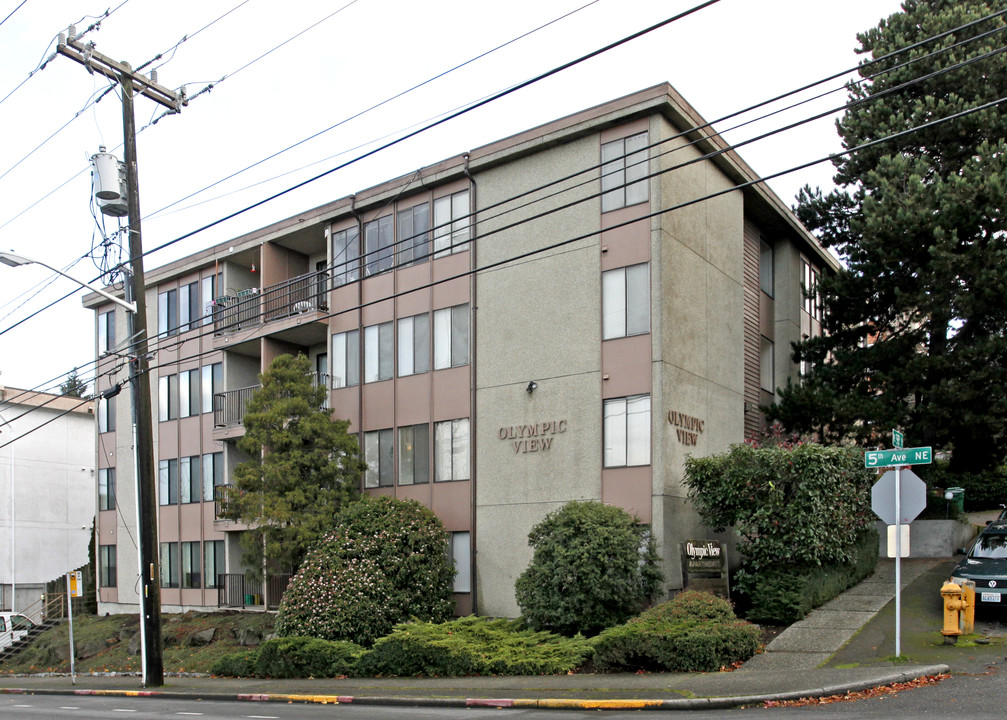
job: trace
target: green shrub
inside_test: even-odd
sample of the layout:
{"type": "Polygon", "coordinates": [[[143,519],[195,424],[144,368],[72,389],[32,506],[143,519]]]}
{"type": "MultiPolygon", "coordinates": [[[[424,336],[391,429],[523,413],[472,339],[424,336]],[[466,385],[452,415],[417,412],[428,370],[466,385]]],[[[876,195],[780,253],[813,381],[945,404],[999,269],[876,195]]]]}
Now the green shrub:
{"type": "Polygon", "coordinates": [[[757,626],[737,619],[728,602],[705,593],[685,591],[670,601],[654,607],[623,625],[605,630],[594,641],[594,663],[599,669],[613,671],[630,671],[634,670],[690,672],[715,670],[746,660],[756,653],[760,645],[761,633],[757,626]]]}
{"type": "Polygon", "coordinates": [[[575,670],[590,656],[590,644],[582,638],[564,638],[550,633],[525,629],[516,621],[469,616],[440,624],[416,622],[397,625],[391,634],[378,640],[358,664],[358,675],[415,676],[509,675],[560,674],[575,670]]]}
{"type": "Polygon", "coordinates": [[[281,637],[268,640],[260,647],[254,673],[259,677],[280,678],[335,677],[352,673],[364,649],[356,644],[340,641],[328,641],[315,638],[301,637],[281,637]]]}
{"type": "Polygon", "coordinates": [[[648,528],[620,508],[594,501],[578,502],[574,501],[551,513],[530,531],[529,543],[535,551],[530,565],[518,578],[515,588],[516,599],[530,627],[571,636],[581,633],[591,635],[623,622],[646,606],[656,593],[662,581],[656,550],[648,528]]]}
{"type": "Polygon", "coordinates": [[[256,665],[258,658],[258,649],[253,649],[221,656],[213,665],[210,671],[212,675],[224,677],[256,677],[256,665]]]}
{"type": "Polygon", "coordinates": [[[434,622],[450,619],[453,610],[452,585],[454,570],[447,556],[447,535],[440,521],[433,512],[414,501],[380,497],[362,499],[345,507],[334,520],[335,530],[312,548],[282,599],[277,617],[277,632],[283,635],[308,636],[331,640],[344,640],[368,646],[376,639],[389,633],[395,624],[414,618],[434,622]]]}
{"type": "Polygon", "coordinates": [[[789,624],[804,618],[811,610],[823,604],[872,574],[877,567],[879,535],[872,528],[861,532],[854,550],[853,560],[849,563],[818,566],[801,566],[763,570],[758,576],[751,575],[752,581],[747,587],[746,598],[751,606],[746,615],[749,620],[766,624],[789,624]]]}

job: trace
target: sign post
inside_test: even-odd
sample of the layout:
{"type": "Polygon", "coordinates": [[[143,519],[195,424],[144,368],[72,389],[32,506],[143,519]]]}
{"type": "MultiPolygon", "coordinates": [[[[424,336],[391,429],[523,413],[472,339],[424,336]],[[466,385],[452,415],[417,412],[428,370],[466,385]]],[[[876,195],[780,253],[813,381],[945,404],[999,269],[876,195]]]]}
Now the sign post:
{"type": "Polygon", "coordinates": [[[78,571],[67,572],[66,578],[67,586],[67,601],[69,624],[69,651],[70,657],[71,679],[72,684],[75,685],[75,668],[72,603],[73,598],[78,597],[82,597],[83,593],[82,582],[82,573],[78,571]]]}
{"type": "MultiPolygon", "coordinates": [[[[907,449],[898,447],[893,450],[865,451],[865,468],[894,467],[894,519],[896,540],[895,557],[895,653],[896,657],[901,656],[901,526],[903,522],[911,522],[925,506],[925,484],[911,472],[907,471],[907,488],[903,488],[902,465],[927,464],[932,462],[932,447],[911,448],[907,449]],[[914,505],[903,519],[902,496],[905,491],[916,502],[922,490],[922,502],[914,505]]],[[[892,481],[888,472],[872,487],[872,510],[888,524],[892,507],[888,502],[888,491],[887,484],[892,481]]],[[[901,445],[903,441],[902,434],[893,429],[893,441],[901,445]]]]}

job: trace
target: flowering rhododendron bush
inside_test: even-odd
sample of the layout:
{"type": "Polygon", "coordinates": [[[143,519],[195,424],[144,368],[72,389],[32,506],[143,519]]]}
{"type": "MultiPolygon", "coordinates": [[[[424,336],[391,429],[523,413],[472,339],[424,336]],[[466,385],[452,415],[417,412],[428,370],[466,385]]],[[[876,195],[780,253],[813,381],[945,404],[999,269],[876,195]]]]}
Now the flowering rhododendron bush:
{"type": "Polygon", "coordinates": [[[281,601],[276,626],[279,635],[294,635],[349,641],[368,646],[391,631],[394,625],[414,618],[422,621],[439,622],[450,619],[453,611],[452,584],[454,569],[447,556],[447,535],[442,524],[432,511],[411,500],[366,497],[345,507],[336,518],[334,529],[310,550],[281,601]]]}

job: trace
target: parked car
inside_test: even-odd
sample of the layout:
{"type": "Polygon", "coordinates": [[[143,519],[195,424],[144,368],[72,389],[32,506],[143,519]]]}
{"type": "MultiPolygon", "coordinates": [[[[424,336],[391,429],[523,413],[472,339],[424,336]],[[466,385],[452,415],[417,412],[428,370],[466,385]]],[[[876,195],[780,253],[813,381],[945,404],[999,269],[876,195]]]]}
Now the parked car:
{"type": "Polygon", "coordinates": [[[28,633],[35,624],[31,619],[21,613],[0,612],[0,650],[10,645],[28,634],[28,633]]]}
{"type": "Polygon", "coordinates": [[[991,605],[1006,602],[1003,598],[1007,585],[1007,519],[999,519],[990,523],[982,530],[965,555],[952,572],[950,581],[958,583],[965,579],[975,581],[977,605],[991,605]]]}

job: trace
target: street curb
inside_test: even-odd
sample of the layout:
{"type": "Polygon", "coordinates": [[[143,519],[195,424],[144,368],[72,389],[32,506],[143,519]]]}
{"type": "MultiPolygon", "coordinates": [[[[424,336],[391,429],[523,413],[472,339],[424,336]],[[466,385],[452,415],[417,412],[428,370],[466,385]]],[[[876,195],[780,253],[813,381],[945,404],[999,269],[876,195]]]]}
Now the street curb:
{"type": "Polygon", "coordinates": [[[303,703],[308,704],[345,704],[389,706],[472,708],[528,708],[586,710],[700,710],[723,709],[746,705],[756,705],[766,702],[831,696],[861,691],[876,687],[913,681],[922,677],[947,673],[950,668],[946,665],[915,667],[913,672],[895,672],[869,680],[802,690],[758,695],[669,699],[665,700],[635,699],[608,699],[602,700],[542,698],[469,698],[390,696],[360,696],[280,693],[201,693],[184,691],[142,690],[116,690],[29,688],[0,688],[0,694],[33,695],[60,695],[168,698],[189,700],[303,703]]]}

